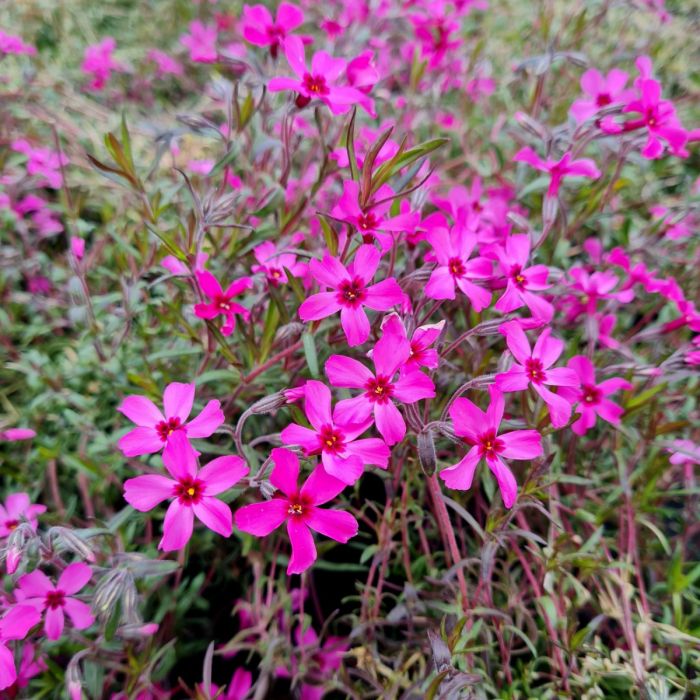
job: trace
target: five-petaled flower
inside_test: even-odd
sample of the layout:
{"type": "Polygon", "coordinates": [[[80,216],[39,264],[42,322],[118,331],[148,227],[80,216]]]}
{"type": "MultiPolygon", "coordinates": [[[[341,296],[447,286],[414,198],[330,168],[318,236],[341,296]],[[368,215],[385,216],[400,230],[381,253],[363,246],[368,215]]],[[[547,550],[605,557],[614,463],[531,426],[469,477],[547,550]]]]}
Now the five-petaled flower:
{"type": "Polygon", "coordinates": [[[579,435],[583,435],[596,424],[596,415],[614,425],[619,425],[624,409],[606,397],[620,390],[629,390],[633,388],[632,384],[621,378],[611,378],[596,384],[595,369],[591,361],[586,356],[578,355],[569,359],[566,365],[578,375],[580,383],[579,388],[562,387],[558,393],[571,403],[579,402],[577,408],[580,418],[572,424],[572,430],[579,435]]]}
{"type": "Polygon", "coordinates": [[[37,516],[45,512],[47,508],[43,505],[37,504],[31,504],[28,494],[21,492],[8,495],[4,504],[0,504],[0,538],[9,536],[22,522],[27,522],[35,531],[37,526],[37,516]]]}
{"type": "Polygon", "coordinates": [[[580,86],[586,97],[574,101],[570,109],[570,114],[579,124],[594,116],[602,109],[611,105],[626,103],[633,95],[633,91],[625,89],[629,75],[624,71],[614,68],[604,77],[598,70],[592,68],[584,72],[580,80],[580,86]]]}
{"type": "Polygon", "coordinates": [[[275,20],[264,5],[244,5],[241,20],[240,27],[244,38],[252,44],[259,46],[269,46],[271,56],[276,59],[280,45],[291,32],[303,23],[304,19],[302,10],[294,4],[283,2],[278,6],[275,20]]]}
{"type": "Polygon", "coordinates": [[[209,528],[224,537],[230,536],[232,529],[232,517],[230,507],[214,496],[229,489],[249,472],[242,458],[235,456],[225,456],[214,459],[201,469],[198,469],[197,454],[189,443],[183,432],[176,432],[169,440],[163,454],[163,464],[172,478],[156,474],[143,475],[127,480],[124,485],[124,499],[140,512],[147,512],[163,501],[171,499],[163,524],[163,536],[158,547],[165,551],[181,550],[191,538],[195,516],[209,528]]]}
{"type": "Polygon", "coordinates": [[[59,640],[64,628],[64,611],[69,617],[74,627],[80,630],[90,627],[95,621],[88,605],[73,596],[86,586],[92,575],[92,570],[88,565],[81,562],[75,562],[64,568],[55,586],[43,571],[37,570],[19,577],[16,595],[21,606],[29,605],[44,614],[44,627],[47,638],[51,640],[59,640]]]}
{"type": "Polygon", "coordinates": [[[339,419],[356,423],[364,421],[373,415],[378,430],[388,445],[394,445],[402,440],[406,431],[406,424],[394,401],[409,404],[435,396],[435,386],[431,378],[415,367],[405,367],[410,355],[410,345],[406,339],[394,333],[385,333],[372,349],[372,357],[375,367],[374,373],[359,361],[342,355],[332,355],[325,364],[325,371],[332,385],[339,387],[360,389],[364,392],[356,397],[338,402],[335,412],[339,419]]]}
{"type": "Polygon", "coordinates": [[[235,280],[224,290],[211,272],[204,270],[195,272],[199,285],[204,293],[211,301],[207,303],[199,303],[195,305],[194,312],[197,317],[208,320],[213,319],[220,315],[224,316],[224,323],[221,329],[222,335],[227,336],[231,335],[235,329],[236,323],[236,314],[241,315],[245,321],[249,320],[250,312],[243,306],[233,301],[233,297],[239,295],[253,286],[253,280],[247,276],[235,280]]]}
{"type": "Polygon", "coordinates": [[[119,439],[118,445],[126,457],[130,457],[157,452],[167,445],[172,435],[181,431],[191,438],[207,438],[225,421],[218,399],[209,401],[199,415],[192,420],[187,421],[193,406],[195,390],[195,384],[173,382],[166,387],[163,396],[163,414],[148,398],[137,395],[130,395],[124,398],[117,410],[139,426],[119,439]]]}
{"type": "Polygon", "coordinates": [[[340,311],[341,323],[350,346],[360,345],[368,339],[370,331],[370,324],[363,306],[379,311],[386,311],[392,307],[403,303],[406,298],[397,281],[392,277],[373,285],[368,285],[374,276],[380,261],[380,252],[373,245],[362,245],[358,249],[352,263],[346,268],[339,260],[326,253],[322,261],[312,260],[309,265],[310,274],[321,284],[334,290],[313,295],[303,302],[299,309],[299,316],[304,322],[320,320],[340,311]]]}
{"type": "Polygon", "coordinates": [[[383,469],[387,468],[390,451],[384,442],[376,438],[357,439],[372,423],[371,418],[356,422],[349,422],[339,415],[337,409],[331,412],[331,393],[328,387],[321,382],[310,379],[304,386],[304,409],[313,429],[306,428],[295,423],[288,425],[282,432],[280,436],[283,443],[289,445],[300,445],[307,455],[321,455],[323,466],[330,475],[348,484],[353,484],[362,475],[365,465],[375,465],[383,469]]]}
{"type": "Polygon", "coordinates": [[[483,458],[497,481],[505,505],[508,509],[514,505],[517,495],[517,484],[513,474],[503,459],[530,460],[543,455],[540,434],[535,430],[517,430],[506,433],[499,432],[504,410],[504,398],[502,393],[492,386],[490,390],[490,405],[485,413],[469,400],[465,398],[456,399],[449,410],[453,423],[455,433],[471,446],[465,457],[456,464],[441,471],[440,475],[448,487],[461,490],[467,490],[472,486],[475,469],[483,458]]]}
{"type": "Polygon", "coordinates": [[[495,380],[495,387],[503,392],[522,391],[531,385],[544,401],[548,408],[552,425],[557,428],[565,426],[569,421],[571,414],[571,404],[567,400],[547,389],[545,385],[577,387],[579,383],[578,375],[572,370],[567,368],[551,368],[564,350],[564,342],[551,336],[551,331],[548,327],[541,333],[532,349],[523,329],[518,321],[511,321],[502,325],[500,330],[505,336],[509,350],[517,362],[508,372],[497,374],[495,380]]]}
{"type": "Polygon", "coordinates": [[[270,476],[270,482],[281,493],[266,501],[244,506],[235,513],[235,522],[238,529],[256,536],[266,536],[286,521],[292,552],[287,570],[288,574],[299,574],[311,566],[318,556],[311,530],[342,543],[346,542],[358,533],[358,521],[349,513],[333,509],[322,509],[318,507],[336,497],[345,487],[345,483],[329,475],[322,466],[317,466],[299,490],[298,483],[300,467],[298,457],[292,452],[283,448],[274,448],[270,454],[275,467],[270,476]]]}

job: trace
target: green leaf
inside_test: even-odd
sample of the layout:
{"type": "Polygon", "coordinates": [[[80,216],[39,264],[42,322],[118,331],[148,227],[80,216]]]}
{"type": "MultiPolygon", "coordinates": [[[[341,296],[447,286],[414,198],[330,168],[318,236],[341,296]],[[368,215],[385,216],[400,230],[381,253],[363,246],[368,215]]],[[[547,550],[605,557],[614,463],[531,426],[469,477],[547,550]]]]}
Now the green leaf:
{"type": "MultiPolygon", "coordinates": [[[[273,303],[269,303],[265,321],[265,323],[261,340],[259,362],[262,363],[266,360],[270,351],[280,319],[279,301],[273,298],[273,303]]],[[[283,303],[281,308],[284,308],[283,303]]]]}
{"type": "Polygon", "coordinates": [[[335,230],[324,215],[319,213],[318,217],[322,230],[327,248],[332,256],[336,256],[338,251],[338,237],[335,230]]]}
{"type": "Polygon", "coordinates": [[[357,108],[353,107],[352,113],[348,125],[346,135],[346,148],[351,172],[351,176],[354,181],[359,181],[359,170],[357,162],[354,137],[355,131],[355,123],[357,108]]]}
{"type": "Polygon", "coordinates": [[[303,347],[308,367],[311,374],[314,378],[319,378],[319,369],[317,353],[313,337],[310,333],[304,332],[302,336],[303,347]]]}

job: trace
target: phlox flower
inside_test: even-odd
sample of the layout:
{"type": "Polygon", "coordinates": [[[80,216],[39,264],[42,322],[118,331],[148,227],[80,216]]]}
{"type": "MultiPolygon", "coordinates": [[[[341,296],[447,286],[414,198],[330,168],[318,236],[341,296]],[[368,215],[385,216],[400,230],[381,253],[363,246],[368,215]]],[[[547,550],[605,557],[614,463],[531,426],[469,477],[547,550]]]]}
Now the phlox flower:
{"type": "Polygon", "coordinates": [[[492,270],[491,262],[483,257],[469,259],[477,243],[476,235],[457,225],[451,232],[443,228],[439,228],[429,231],[425,237],[432,247],[437,264],[425,288],[425,295],[433,299],[455,299],[457,287],[466,295],[475,310],[479,312],[488,307],[491,301],[491,292],[473,283],[472,280],[490,278],[492,270]]]}
{"type": "Polygon", "coordinates": [[[663,327],[663,332],[667,333],[682,327],[686,326],[695,332],[700,331],[700,311],[698,311],[693,303],[684,299],[680,299],[676,301],[676,307],[681,315],[678,319],[665,323],[663,327]]]}
{"type": "Polygon", "coordinates": [[[177,59],[162,51],[155,49],[150,49],[145,57],[156,65],[158,77],[162,77],[167,75],[182,76],[184,72],[182,64],[177,59]]]}
{"type": "Polygon", "coordinates": [[[359,104],[371,117],[376,118],[377,116],[373,100],[367,97],[381,77],[375,65],[374,58],[374,54],[372,50],[367,50],[356,57],[349,62],[346,69],[346,73],[349,85],[359,90],[365,96],[359,104]]]}
{"type": "Polygon", "coordinates": [[[310,70],[306,68],[304,45],[298,36],[289,36],[284,43],[287,61],[297,77],[273,77],[268,84],[268,89],[272,92],[291,90],[297,92],[296,105],[301,109],[314,99],[318,99],[328,106],[335,115],[346,112],[353,103],[362,104],[366,99],[366,95],[355,88],[347,86],[337,86],[336,82],[346,67],[346,60],[333,57],[323,50],[314,54],[310,70]]]}
{"type": "Polygon", "coordinates": [[[564,178],[571,176],[585,177],[591,179],[598,179],[601,174],[593,160],[586,158],[573,160],[570,152],[565,153],[559,160],[549,159],[542,159],[531,147],[525,147],[514,156],[513,161],[526,163],[535,169],[549,174],[550,182],[546,194],[547,199],[556,198],[564,178]]]}
{"type": "Polygon", "coordinates": [[[17,677],[15,684],[18,689],[25,688],[29,683],[32,678],[47,670],[47,665],[41,657],[36,655],[35,646],[25,641],[22,647],[22,651],[19,666],[17,670],[17,677]]]}
{"type": "Polygon", "coordinates": [[[249,43],[259,46],[268,46],[272,57],[276,59],[280,45],[291,32],[303,23],[304,19],[302,10],[294,4],[283,2],[278,6],[275,20],[264,5],[244,5],[240,25],[243,36],[249,43]]]}
{"type": "Polygon", "coordinates": [[[589,119],[602,109],[612,104],[625,103],[631,99],[634,93],[630,90],[624,89],[629,77],[627,73],[619,69],[613,69],[605,76],[595,69],[589,69],[583,73],[580,82],[580,86],[586,97],[574,101],[569,111],[571,115],[579,124],[589,119]]]}
{"type": "Polygon", "coordinates": [[[596,415],[614,425],[619,425],[624,409],[606,397],[622,389],[629,390],[633,388],[632,384],[621,378],[612,378],[596,384],[595,369],[591,361],[586,356],[578,355],[569,359],[566,365],[577,373],[580,383],[580,388],[562,387],[558,393],[572,403],[578,402],[578,412],[581,416],[572,426],[572,430],[578,435],[583,435],[596,424],[596,415]]]}
{"type": "MultiPolygon", "coordinates": [[[[436,349],[429,347],[439,339],[445,324],[445,319],[435,324],[429,324],[416,328],[409,342],[410,352],[405,364],[406,368],[415,367],[424,367],[435,370],[439,364],[439,355],[436,349]]],[[[407,340],[407,335],[405,327],[400,317],[396,313],[391,313],[382,322],[382,332],[397,335],[401,338],[407,340]]]]}
{"type": "Polygon", "coordinates": [[[384,333],[373,349],[372,358],[375,368],[373,372],[357,360],[341,355],[333,355],[326,361],[325,370],[331,384],[338,387],[360,389],[364,392],[356,397],[338,402],[336,409],[339,418],[349,422],[363,422],[373,415],[378,430],[387,444],[391,446],[401,441],[405,435],[406,427],[404,420],[394,401],[409,404],[435,396],[435,387],[431,378],[415,367],[404,367],[410,355],[410,345],[406,339],[396,334],[384,333]]]}
{"type": "Polygon", "coordinates": [[[223,696],[223,700],[244,700],[252,686],[252,673],[244,668],[240,667],[235,670],[223,696]]]}
{"type": "Polygon", "coordinates": [[[221,329],[222,335],[227,336],[231,335],[235,329],[236,321],[236,314],[241,315],[246,322],[250,318],[250,312],[243,306],[231,300],[253,286],[253,281],[248,277],[243,277],[235,280],[224,290],[212,273],[206,270],[198,270],[195,274],[200,287],[205,295],[212,301],[208,303],[199,303],[195,305],[194,310],[195,315],[200,318],[210,320],[220,315],[224,316],[224,323],[221,329]]]}
{"type": "Polygon", "coordinates": [[[91,567],[81,562],[76,562],[67,566],[60,575],[56,585],[39,569],[20,577],[17,583],[18,588],[16,592],[20,607],[31,606],[44,615],[44,629],[48,640],[58,640],[61,636],[65,625],[64,612],[68,615],[74,627],[80,630],[90,627],[95,620],[88,605],[73,596],[86,586],[92,575],[91,567]]]}
{"type": "Polygon", "coordinates": [[[376,239],[379,243],[383,252],[390,250],[394,242],[395,233],[413,230],[419,218],[416,214],[408,213],[403,213],[393,217],[387,216],[392,204],[390,200],[394,193],[388,185],[382,186],[376,193],[373,199],[377,204],[369,203],[366,207],[362,208],[359,201],[360,192],[359,183],[352,180],[346,180],[343,184],[343,193],[332,213],[334,217],[352,225],[363,238],[364,243],[371,243],[376,239]]]}
{"type": "Polygon", "coordinates": [[[535,430],[518,430],[505,433],[499,433],[504,411],[504,398],[502,393],[492,385],[490,389],[490,405],[485,413],[467,398],[457,398],[449,410],[455,433],[471,446],[465,457],[456,464],[441,471],[440,476],[449,488],[467,490],[471,487],[476,469],[482,458],[496,478],[505,506],[511,509],[517,497],[517,485],[514,475],[502,459],[530,460],[543,455],[540,434],[535,430]]]}
{"type": "Polygon", "coordinates": [[[114,38],[107,37],[99,43],[86,47],[83,61],[81,65],[81,70],[87,74],[92,75],[92,81],[89,86],[90,89],[98,91],[104,89],[111,76],[112,71],[121,71],[125,70],[124,66],[113,58],[112,54],[116,47],[116,42],[114,38]]]}
{"type": "Polygon", "coordinates": [[[278,253],[275,243],[271,241],[265,241],[254,248],[253,252],[258,264],[253,265],[251,269],[253,273],[263,273],[270,285],[275,286],[288,283],[288,278],[285,269],[289,271],[294,277],[304,277],[308,269],[307,264],[297,261],[296,255],[289,253],[278,253]]]}
{"type": "Polygon", "coordinates": [[[374,276],[380,261],[381,254],[373,245],[362,245],[358,249],[352,263],[347,267],[326,252],[322,261],[310,260],[309,271],[318,283],[333,290],[312,295],[302,303],[299,309],[299,317],[305,322],[323,319],[340,311],[341,323],[349,345],[354,346],[364,343],[369,338],[370,326],[364,307],[379,311],[388,311],[391,307],[404,303],[406,296],[393,276],[373,285],[367,286],[374,276]]]}
{"type": "Polygon", "coordinates": [[[23,522],[27,522],[35,531],[38,524],[37,517],[46,511],[46,506],[38,504],[31,504],[28,494],[21,492],[10,494],[6,497],[4,504],[0,504],[0,538],[7,537],[23,522]]]}
{"type": "Polygon", "coordinates": [[[634,297],[634,292],[631,288],[618,291],[613,291],[619,282],[619,278],[614,273],[607,271],[597,271],[590,274],[584,269],[580,267],[576,267],[569,270],[569,274],[573,281],[568,287],[575,293],[562,300],[568,307],[566,317],[567,322],[573,322],[585,314],[592,317],[596,314],[598,302],[602,300],[615,300],[621,303],[629,303],[634,297]]]}
{"type": "Polygon", "coordinates": [[[185,34],[180,37],[180,43],[190,50],[190,58],[193,62],[208,63],[214,63],[217,59],[217,49],[216,47],[218,36],[217,30],[215,26],[203,24],[200,20],[195,20],[189,24],[189,33],[185,34]]]}
{"type": "Polygon", "coordinates": [[[541,396],[548,408],[552,425],[556,428],[562,427],[568,423],[571,415],[571,405],[567,400],[547,389],[545,385],[577,387],[579,383],[578,375],[572,370],[567,368],[551,368],[564,350],[564,342],[551,336],[551,330],[547,328],[543,330],[532,349],[523,329],[518,321],[512,321],[502,325],[499,330],[505,335],[508,348],[517,362],[507,372],[496,375],[495,385],[498,390],[504,392],[521,391],[530,386],[541,396]]]}
{"type": "Polygon", "coordinates": [[[197,454],[189,443],[184,433],[178,431],[171,436],[163,452],[163,463],[171,478],[155,474],[142,475],[128,480],[124,483],[124,498],[133,508],[146,513],[163,501],[171,499],[163,524],[163,536],[157,547],[163,551],[181,550],[191,538],[195,516],[210,529],[225,537],[230,536],[232,529],[232,515],[228,505],[213,497],[229,489],[249,472],[242,458],[235,456],[223,456],[210,461],[204,468],[198,469],[197,454]]]}
{"type": "Polygon", "coordinates": [[[126,457],[130,457],[157,452],[166,446],[172,435],[181,431],[190,438],[207,438],[225,421],[218,399],[209,401],[199,415],[188,422],[194,399],[195,387],[193,383],[174,383],[166,387],[163,396],[163,413],[147,398],[137,395],[130,395],[125,398],[117,409],[138,427],[120,438],[118,445],[126,457]]]}
{"type": "Polygon", "coordinates": [[[12,35],[0,30],[0,54],[9,54],[22,55],[20,54],[32,55],[36,54],[36,50],[34,46],[24,42],[20,36],[12,35]]]}
{"type": "Polygon", "coordinates": [[[549,271],[546,265],[536,265],[528,266],[531,247],[530,237],[526,233],[508,236],[504,246],[495,248],[501,269],[507,280],[505,292],[493,307],[503,313],[508,313],[526,305],[534,317],[548,323],[553,315],[554,310],[552,305],[536,293],[550,288],[551,285],[547,283],[549,271]]]}
{"type": "MultiPolygon", "coordinates": [[[[23,639],[28,633],[41,619],[41,613],[32,605],[21,603],[10,608],[0,620],[0,690],[6,690],[18,682],[21,675],[26,678],[28,671],[23,652],[19,675],[18,674],[13,653],[6,643],[7,641],[23,639]]],[[[25,649],[31,647],[31,645],[25,645],[25,649]]]]}
{"type": "MultiPolygon", "coordinates": [[[[61,189],[63,182],[61,167],[69,163],[68,159],[64,154],[56,152],[48,148],[34,147],[25,139],[16,139],[11,145],[13,151],[21,153],[27,158],[26,169],[29,175],[39,177],[37,185],[54,189],[61,189]]],[[[18,206],[18,212],[24,214],[30,211],[38,211],[46,202],[39,197],[33,196],[24,199],[18,206]]]]}
{"type": "Polygon", "coordinates": [[[0,441],[6,441],[10,442],[28,440],[36,437],[36,433],[34,430],[27,428],[7,428],[7,429],[0,431],[0,441]]]}
{"type": "Polygon", "coordinates": [[[283,443],[289,445],[301,445],[306,455],[321,455],[322,464],[328,474],[347,484],[354,484],[363,472],[365,465],[375,465],[383,469],[387,468],[390,451],[384,442],[376,438],[357,439],[372,423],[370,418],[357,422],[350,422],[338,413],[337,408],[331,413],[331,391],[322,382],[311,380],[304,385],[304,410],[313,429],[306,428],[295,423],[288,425],[281,433],[280,437],[283,443]]]}
{"type": "Polygon", "coordinates": [[[299,471],[299,460],[295,454],[284,448],[274,448],[270,454],[274,465],[269,481],[280,493],[269,500],[241,507],[235,514],[235,524],[241,531],[257,536],[266,536],[286,521],[292,552],[287,569],[287,575],[302,573],[312,565],[317,556],[312,530],[344,544],[358,533],[358,522],[350,513],[333,509],[323,509],[319,507],[336,497],[346,487],[343,482],[329,475],[322,466],[317,466],[300,489],[298,485],[299,471]]]}

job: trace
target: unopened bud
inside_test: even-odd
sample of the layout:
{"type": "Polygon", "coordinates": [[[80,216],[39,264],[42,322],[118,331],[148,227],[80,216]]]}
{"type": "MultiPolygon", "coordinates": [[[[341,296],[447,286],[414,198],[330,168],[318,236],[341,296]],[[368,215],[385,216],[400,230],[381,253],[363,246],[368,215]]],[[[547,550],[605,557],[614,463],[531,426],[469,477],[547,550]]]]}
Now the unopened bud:
{"type": "Polygon", "coordinates": [[[558,201],[557,197],[544,196],[543,205],[543,209],[542,213],[543,219],[543,232],[548,232],[554,224],[558,210],[558,201]]]}
{"type": "Polygon", "coordinates": [[[297,322],[291,322],[280,327],[277,332],[276,337],[281,340],[295,340],[300,337],[304,330],[304,325],[297,322]]]}
{"type": "Polygon", "coordinates": [[[152,636],[158,631],[159,625],[156,623],[140,623],[136,624],[129,624],[119,627],[117,631],[117,635],[124,639],[130,639],[137,640],[152,636]]]}
{"type": "Polygon", "coordinates": [[[514,117],[516,121],[521,127],[532,135],[543,141],[548,141],[551,139],[551,135],[548,129],[542,124],[527,114],[519,111],[515,113],[514,117]]]}
{"type": "Polygon", "coordinates": [[[31,524],[25,522],[18,525],[9,535],[4,553],[7,574],[13,574],[17,569],[22,558],[23,552],[28,548],[30,541],[36,538],[36,534],[31,524]]]}
{"type": "Polygon", "coordinates": [[[59,526],[56,526],[49,529],[47,533],[47,538],[51,543],[54,539],[60,548],[68,550],[79,556],[89,562],[95,562],[95,556],[92,550],[82,538],[73,530],[59,526]]]}
{"type": "Polygon", "coordinates": [[[275,413],[280,408],[287,404],[286,392],[277,392],[263,398],[251,405],[249,410],[253,414],[266,414],[275,413]]]}
{"type": "Polygon", "coordinates": [[[417,446],[420,463],[424,473],[428,476],[432,476],[435,472],[437,463],[434,441],[432,432],[429,428],[420,432],[417,437],[417,446]]]}

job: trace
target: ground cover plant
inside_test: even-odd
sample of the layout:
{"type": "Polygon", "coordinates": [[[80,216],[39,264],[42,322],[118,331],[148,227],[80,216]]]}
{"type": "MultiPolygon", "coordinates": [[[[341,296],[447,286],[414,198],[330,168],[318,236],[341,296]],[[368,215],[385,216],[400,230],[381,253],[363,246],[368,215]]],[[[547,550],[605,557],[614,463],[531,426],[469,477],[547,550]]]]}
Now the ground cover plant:
{"type": "Polygon", "coordinates": [[[0,565],[0,697],[161,699],[368,698],[608,698],[682,699],[700,696],[700,577],[698,512],[700,317],[700,4],[695,0],[374,0],[249,4],[223,0],[27,0],[0,5],[0,565]]]}

